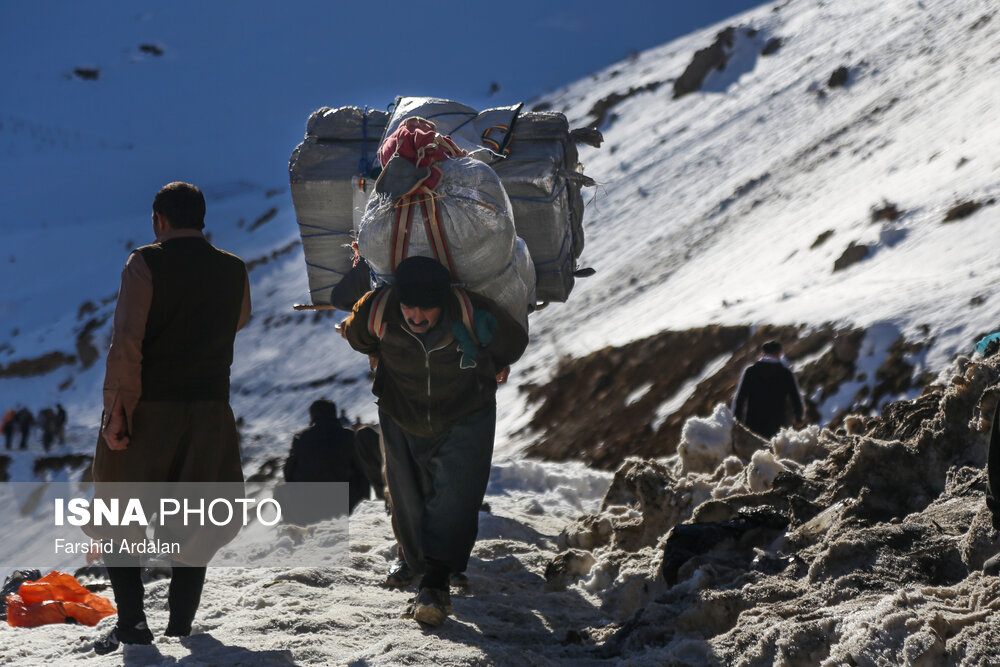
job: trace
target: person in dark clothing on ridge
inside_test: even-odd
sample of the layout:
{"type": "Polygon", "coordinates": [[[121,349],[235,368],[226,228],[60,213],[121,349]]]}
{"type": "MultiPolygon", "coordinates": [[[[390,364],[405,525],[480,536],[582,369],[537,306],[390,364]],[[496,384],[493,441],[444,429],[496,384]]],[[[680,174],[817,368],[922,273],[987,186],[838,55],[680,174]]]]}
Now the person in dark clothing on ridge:
{"type": "Polygon", "coordinates": [[[46,407],[39,412],[38,421],[42,434],[42,442],[44,451],[48,452],[56,437],[56,421],[57,417],[55,411],[51,408],[46,407]]]}
{"type": "Polygon", "coordinates": [[[295,435],[289,455],[284,465],[285,482],[349,482],[349,512],[361,501],[369,498],[370,486],[355,451],[355,435],[353,431],[342,426],[335,403],[326,399],[318,399],[311,404],[309,410],[312,425],[295,435]]]}
{"type": "MultiPolygon", "coordinates": [[[[987,483],[986,504],[990,512],[991,523],[994,531],[1000,531],[1000,402],[998,400],[994,413],[989,444],[987,464],[987,483]]],[[[1000,553],[985,561],[982,568],[985,574],[993,576],[1000,575],[1000,553]]]]}
{"type": "Polygon", "coordinates": [[[30,410],[26,407],[21,407],[14,416],[14,423],[21,436],[19,446],[22,450],[27,448],[27,444],[31,428],[36,424],[36,419],[30,410]]]}
{"type": "Polygon", "coordinates": [[[5,439],[6,449],[9,450],[12,448],[12,441],[14,432],[16,411],[13,409],[9,409],[4,413],[0,427],[0,432],[4,435],[5,439]]]}
{"type": "Polygon", "coordinates": [[[61,444],[66,444],[65,435],[65,428],[67,420],[67,414],[65,408],[58,402],[55,409],[56,415],[55,427],[56,429],[55,434],[61,444]]]}
{"type": "Polygon", "coordinates": [[[793,373],[782,361],[782,345],[774,340],[762,344],[760,359],[745,369],[733,400],[732,409],[734,416],[752,431],[767,439],[776,435],[782,426],[787,426],[787,402],[791,401],[795,426],[800,429],[804,424],[804,407],[800,392],[793,373]]]}

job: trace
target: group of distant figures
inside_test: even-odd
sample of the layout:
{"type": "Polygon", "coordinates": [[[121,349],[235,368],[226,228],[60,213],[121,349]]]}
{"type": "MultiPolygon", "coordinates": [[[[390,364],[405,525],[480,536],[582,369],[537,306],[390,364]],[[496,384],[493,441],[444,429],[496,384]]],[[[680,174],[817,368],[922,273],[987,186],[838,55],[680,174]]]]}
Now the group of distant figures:
{"type": "Polygon", "coordinates": [[[6,411],[0,423],[0,433],[4,435],[6,449],[11,451],[15,436],[20,435],[19,449],[27,449],[29,437],[32,429],[37,425],[41,431],[42,444],[45,451],[49,451],[53,443],[58,440],[61,444],[65,444],[65,427],[67,419],[67,413],[63,406],[58,403],[53,407],[46,407],[39,411],[37,417],[25,406],[16,406],[6,411]]]}

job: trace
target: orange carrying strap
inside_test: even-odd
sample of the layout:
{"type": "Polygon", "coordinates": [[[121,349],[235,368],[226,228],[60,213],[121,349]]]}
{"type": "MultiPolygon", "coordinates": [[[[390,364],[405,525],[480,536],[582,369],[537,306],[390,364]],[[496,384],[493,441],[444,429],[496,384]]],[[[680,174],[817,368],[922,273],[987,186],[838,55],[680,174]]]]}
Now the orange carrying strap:
{"type": "Polygon", "coordinates": [[[388,287],[383,289],[374,297],[374,301],[368,321],[368,330],[370,334],[381,340],[383,338],[385,331],[384,314],[389,294],[393,288],[388,287]]]}
{"type": "Polygon", "coordinates": [[[393,272],[403,260],[407,258],[413,220],[414,211],[419,204],[424,220],[424,225],[430,248],[435,258],[455,276],[455,267],[452,260],[444,228],[440,219],[440,213],[435,200],[440,196],[424,185],[418,191],[400,198],[397,203],[392,236],[391,267],[393,272]]]}
{"type": "Polygon", "coordinates": [[[435,194],[430,190],[425,188],[424,191],[427,197],[420,201],[425,221],[425,228],[431,247],[436,259],[443,265],[447,267],[453,277],[456,275],[455,268],[452,262],[450,252],[444,230],[440,222],[439,212],[435,202],[435,194]]]}

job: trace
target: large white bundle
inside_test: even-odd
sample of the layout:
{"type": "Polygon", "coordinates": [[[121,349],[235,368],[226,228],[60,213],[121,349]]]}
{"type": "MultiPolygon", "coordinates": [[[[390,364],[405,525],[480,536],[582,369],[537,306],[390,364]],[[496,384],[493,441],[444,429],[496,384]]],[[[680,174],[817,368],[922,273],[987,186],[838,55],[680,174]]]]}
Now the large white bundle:
{"type": "MultiPolygon", "coordinates": [[[[464,156],[435,163],[442,170],[442,178],[433,193],[433,204],[447,247],[456,281],[471,285],[481,283],[501,273],[513,259],[516,236],[510,202],[496,174],[487,164],[464,156]]],[[[398,225],[406,225],[408,214],[412,212],[404,257],[417,255],[435,257],[448,266],[448,257],[437,257],[428,234],[426,212],[432,216],[431,203],[427,198],[395,199],[375,192],[370,198],[358,232],[359,251],[369,263],[377,279],[385,281],[392,276],[398,225]]]]}
{"type": "Polygon", "coordinates": [[[324,107],[312,113],[308,120],[305,140],[292,153],[289,164],[291,193],[302,240],[311,298],[314,304],[329,304],[332,289],[351,268],[354,256],[350,245],[354,239],[355,211],[359,199],[361,207],[372,187],[365,184],[364,178],[371,166],[388,118],[386,112],[348,107],[333,109],[324,107]]]}
{"type": "Polygon", "coordinates": [[[517,238],[514,255],[511,262],[497,275],[481,283],[466,285],[469,290],[491,299],[518,321],[527,332],[528,327],[527,320],[529,309],[535,302],[535,269],[528,249],[523,239],[517,238]]]}
{"type": "Polygon", "coordinates": [[[507,157],[493,165],[511,199],[515,214],[517,234],[525,240],[531,251],[538,277],[537,296],[542,301],[566,301],[573,288],[577,263],[584,246],[584,232],[582,222],[584,206],[580,188],[594,183],[580,172],[576,144],[564,115],[552,112],[530,112],[519,116],[514,127],[514,137],[507,157]]]}

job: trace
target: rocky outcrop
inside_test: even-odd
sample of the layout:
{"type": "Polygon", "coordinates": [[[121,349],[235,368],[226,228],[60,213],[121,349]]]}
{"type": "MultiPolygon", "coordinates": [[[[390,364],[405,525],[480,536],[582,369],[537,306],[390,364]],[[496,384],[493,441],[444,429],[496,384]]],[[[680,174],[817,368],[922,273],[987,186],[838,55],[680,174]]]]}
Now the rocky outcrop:
{"type": "Polygon", "coordinates": [[[654,457],[673,455],[681,441],[682,429],[689,419],[711,414],[717,404],[730,402],[743,369],[758,357],[760,345],[770,338],[784,342],[786,356],[793,365],[806,403],[807,423],[817,423],[820,418],[819,407],[850,381],[858,384],[855,394],[826,425],[838,429],[848,414],[868,412],[930,380],[925,377],[915,378],[916,368],[907,360],[923,346],[898,338],[873,377],[859,372],[856,364],[866,332],[862,329],[825,327],[808,331],[802,327],[765,325],[757,328],[712,326],[682,331],[669,331],[619,347],[602,349],[582,358],[563,362],[548,384],[525,387],[529,401],[539,405],[529,426],[540,435],[526,454],[551,460],[581,459],[590,465],[613,471],[629,456],[654,457]]]}
{"type": "Polygon", "coordinates": [[[674,98],[676,99],[700,89],[705,77],[713,70],[723,70],[733,49],[735,31],[735,27],[728,27],[716,34],[715,41],[708,47],[698,50],[693,56],[692,60],[681,75],[676,80],[674,84],[674,98]]]}
{"type": "MultiPolygon", "coordinates": [[[[599,512],[580,518],[564,530],[552,575],[563,589],[577,581],[609,603],[607,609],[632,609],[592,641],[599,656],[625,659],[630,652],[663,646],[663,655],[687,664],[873,664],[903,660],[908,664],[993,664],[986,643],[970,639],[990,632],[1000,596],[1000,581],[978,571],[1000,546],[984,502],[986,457],[993,410],[1000,396],[1000,354],[982,359],[958,358],[944,382],[931,384],[919,398],[887,404],[878,417],[853,415],[841,430],[784,431],[751,455],[731,453],[716,467],[683,464],[681,453],[655,461],[630,459],[617,471],[599,512]]],[[[595,638],[598,634],[583,628],[581,636],[595,638]]]]}

